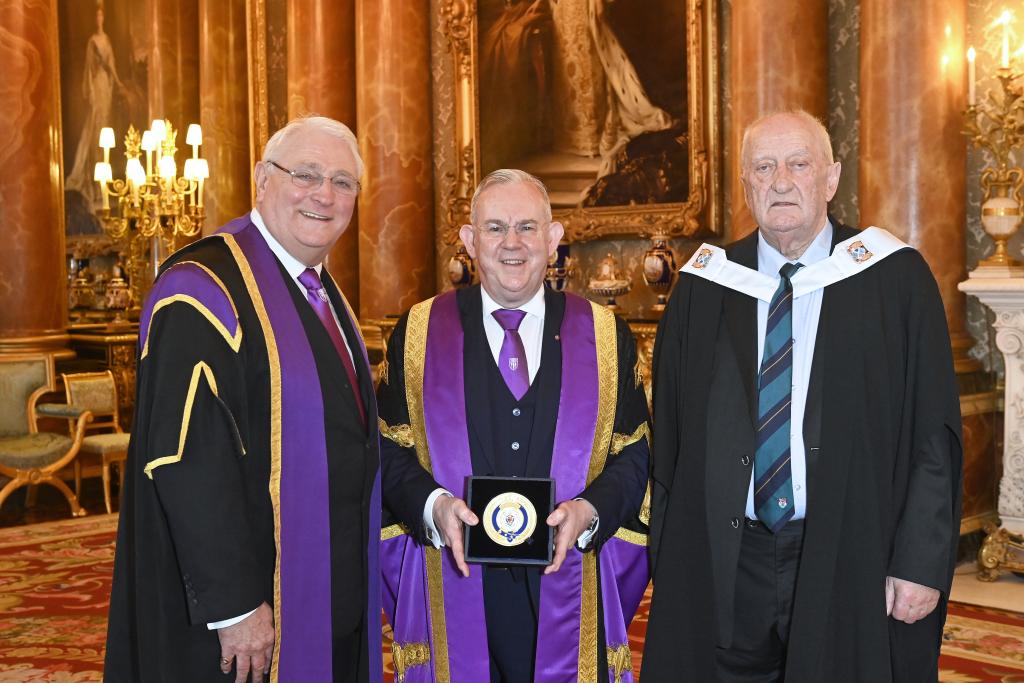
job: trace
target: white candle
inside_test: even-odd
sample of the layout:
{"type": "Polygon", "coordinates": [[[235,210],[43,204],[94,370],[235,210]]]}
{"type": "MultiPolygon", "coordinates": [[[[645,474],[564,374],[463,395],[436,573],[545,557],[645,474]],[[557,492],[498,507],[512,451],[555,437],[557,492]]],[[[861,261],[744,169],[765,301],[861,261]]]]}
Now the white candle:
{"type": "Polygon", "coordinates": [[[976,52],[972,45],[967,52],[967,57],[969,69],[969,73],[968,84],[969,88],[968,93],[968,102],[969,106],[974,106],[976,103],[976,66],[975,62],[976,58],[976,52]]]}
{"type": "Polygon", "coordinates": [[[1003,25],[1002,51],[1001,56],[1001,64],[1002,68],[1009,68],[1009,24],[1010,16],[1008,11],[1004,11],[1000,19],[1003,25]]]}

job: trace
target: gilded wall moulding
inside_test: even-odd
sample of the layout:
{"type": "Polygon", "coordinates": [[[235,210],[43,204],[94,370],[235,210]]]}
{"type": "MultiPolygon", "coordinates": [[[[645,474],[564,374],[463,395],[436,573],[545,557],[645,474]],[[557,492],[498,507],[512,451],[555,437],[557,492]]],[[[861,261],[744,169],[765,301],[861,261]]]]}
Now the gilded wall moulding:
{"type": "MultiPolygon", "coordinates": [[[[250,125],[249,130],[249,146],[252,165],[260,160],[263,147],[269,138],[269,110],[266,0],[246,0],[248,71],[250,125]]],[[[251,195],[255,202],[255,178],[250,174],[251,195]]]]}
{"type": "Polygon", "coordinates": [[[557,3],[487,0],[439,0],[439,20],[450,61],[454,101],[451,166],[445,171],[442,242],[456,245],[458,228],[469,221],[469,204],[476,185],[487,173],[502,167],[523,168],[542,178],[551,192],[555,218],[564,224],[569,242],[624,236],[704,237],[721,234],[721,166],[717,2],[695,0],[562,0],[557,3]]]}

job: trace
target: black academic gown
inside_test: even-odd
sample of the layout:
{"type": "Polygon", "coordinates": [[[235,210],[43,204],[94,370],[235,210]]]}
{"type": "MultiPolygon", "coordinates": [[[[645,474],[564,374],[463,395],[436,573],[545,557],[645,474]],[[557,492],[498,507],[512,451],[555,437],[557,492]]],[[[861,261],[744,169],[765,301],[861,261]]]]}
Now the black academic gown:
{"type": "MultiPolygon", "coordinates": [[[[807,449],[808,495],[804,542],[796,588],[785,681],[804,683],[934,681],[959,529],[961,458],[959,403],[944,312],[934,279],[919,252],[907,248],[824,290],[803,432],[807,449]],[[888,574],[941,590],[940,606],[927,618],[909,626],[885,616],[884,580],[888,574]]],[[[660,325],[655,350],[651,544],[654,590],[642,672],[644,681],[715,681],[714,649],[731,645],[736,574],[745,505],[755,445],[757,359],[756,300],[699,277],[683,273],[660,325]]],[[[756,233],[726,248],[730,260],[757,269],[756,233]]],[[[857,233],[834,222],[834,245],[857,233]]]]}
{"type": "MultiPolygon", "coordinates": [[[[257,316],[237,265],[222,239],[212,236],[175,253],[162,268],[184,260],[202,263],[222,281],[235,305],[243,337],[236,354],[206,316],[189,303],[177,302],[163,307],[153,316],[146,357],[139,361],[135,418],[119,524],[104,678],[110,683],[200,683],[226,680],[219,668],[220,647],[217,633],[205,625],[244,614],[264,603],[274,605],[275,546],[273,505],[269,494],[271,422],[268,350],[257,316]],[[208,365],[216,382],[216,396],[203,381],[196,392],[181,460],[153,468],[151,480],[143,471],[148,462],[177,452],[191,375],[200,360],[208,365]]],[[[362,422],[338,355],[321,323],[296,287],[288,283],[316,360],[324,406],[328,460],[331,554],[331,599],[336,681],[367,681],[366,568],[370,494],[377,469],[377,434],[362,422]]],[[[377,423],[371,375],[355,345],[355,362],[362,398],[373,424],[377,423]]],[[[345,311],[337,290],[328,276],[323,279],[336,311],[345,311]]],[[[345,315],[340,316],[347,339],[357,339],[345,315]]]]}
{"type": "MultiPolygon", "coordinates": [[[[483,329],[480,285],[456,292],[465,339],[463,358],[471,460],[474,475],[507,476],[493,450],[486,372],[495,364],[483,329]]],[[[618,454],[608,458],[605,468],[583,492],[574,492],[564,498],[582,497],[595,506],[601,520],[597,536],[591,544],[596,550],[621,527],[646,531],[638,516],[647,486],[649,451],[646,439],[642,438],[624,447],[618,454]]],[[[545,315],[541,364],[534,382],[539,383],[533,430],[525,455],[525,471],[514,473],[520,476],[550,477],[551,451],[557,419],[561,376],[561,343],[572,343],[559,335],[565,308],[565,295],[545,288],[545,315]]],[[[397,520],[409,528],[420,543],[427,543],[422,517],[428,495],[439,487],[431,475],[421,467],[413,450],[384,437],[380,442],[385,526],[397,520]]],[[[614,433],[632,436],[649,418],[642,385],[636,381],[637,358],[633,336],[625,322],[617,317],[618,389],[614,433]]],[[[399,320],[387,346],[387,381],[382,380],[377,392],[381,419],[389,426],[409,424],[404,374],[406,315],[399,320]]],[[[541,569],[532,567],[524,572],[535,611],[539,610],[541,569]]]]}

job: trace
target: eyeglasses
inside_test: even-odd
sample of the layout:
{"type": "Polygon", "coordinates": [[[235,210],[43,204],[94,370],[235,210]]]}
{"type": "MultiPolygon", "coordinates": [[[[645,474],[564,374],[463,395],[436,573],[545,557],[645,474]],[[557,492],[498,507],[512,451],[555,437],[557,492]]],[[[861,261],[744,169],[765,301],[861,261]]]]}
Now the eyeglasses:
{"type": "Polygon", "coordinates": [[[482,226],[475,226],[483,238],[496,241],[503,241],[513,230],[520,239],[528,240],[539,236],[547,224],[540,224],[533,220],[527,220],[521,221],[512,226],[502,220],[488,220],[482,226]]]}
{"type": "MultiPolygon", "coordinates": [[[[289,175],[294,185],[299,188],[312,191],[320,188],[325,179],[324,175],[312,170],[289,170],[273,160],[268,160],[268,163],[289,175]]],[[[341,173],[331,177],[330,182],[335,192],[347,196],[355,196],[361,189],[360,182],[348,173],[341,173]]]]}

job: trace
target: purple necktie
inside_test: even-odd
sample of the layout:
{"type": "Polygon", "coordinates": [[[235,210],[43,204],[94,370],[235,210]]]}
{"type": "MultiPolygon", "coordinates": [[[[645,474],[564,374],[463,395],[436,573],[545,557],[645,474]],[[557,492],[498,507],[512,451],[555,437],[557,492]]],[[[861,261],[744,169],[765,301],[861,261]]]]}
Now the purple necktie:
{"type": "Polygon", "coordinates": [[[331,309],[328,296],[318,275],[314,269],[308,267],[298,278],[299,282],[307,288],[307,298],[328,333],[340,357],[353,392],[363,423],[366,423],[366,412],[360,394],[359,387],[352,359],[331,309]]]}
{"type": "Polygon", "coordinates": [[[491,313],[506,333],[500,350],[498,362],[500,372],[508,388],[517,400],[521,400],[529,388],[529,374],[524,346],[518,331],[519,326],[525,316],[525,312],[521,310],[497,309],[491,313]]]}

